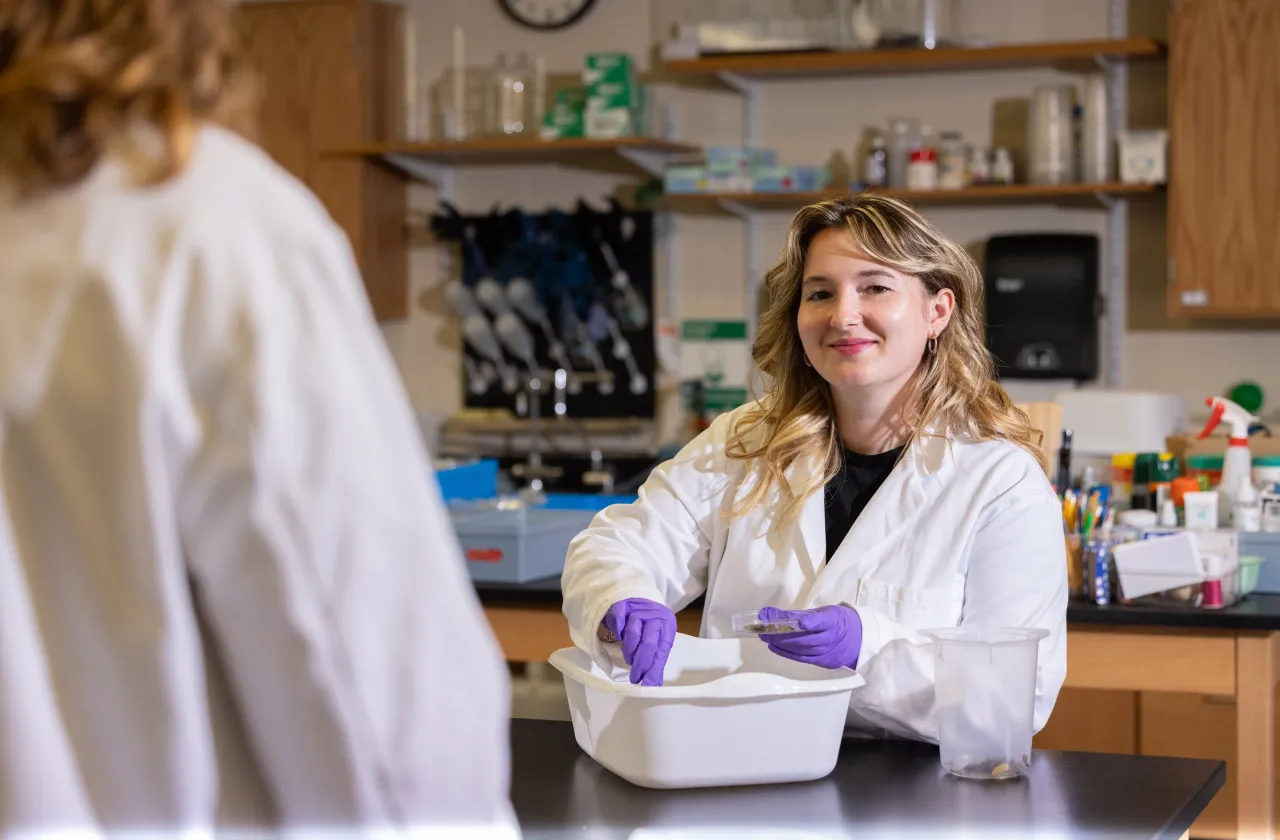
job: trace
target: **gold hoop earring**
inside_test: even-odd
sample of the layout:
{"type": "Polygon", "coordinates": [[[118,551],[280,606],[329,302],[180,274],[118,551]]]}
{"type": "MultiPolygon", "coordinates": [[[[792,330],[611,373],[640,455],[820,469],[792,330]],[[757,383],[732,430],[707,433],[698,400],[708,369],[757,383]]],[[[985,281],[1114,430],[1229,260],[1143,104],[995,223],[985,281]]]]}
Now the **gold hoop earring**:
{"type": "Polygon", "coordinates": [[[930,336],[927,342],[926,346],[928,354],[933,355],[937,353],[937,338],[934,336],[930,336]]]}

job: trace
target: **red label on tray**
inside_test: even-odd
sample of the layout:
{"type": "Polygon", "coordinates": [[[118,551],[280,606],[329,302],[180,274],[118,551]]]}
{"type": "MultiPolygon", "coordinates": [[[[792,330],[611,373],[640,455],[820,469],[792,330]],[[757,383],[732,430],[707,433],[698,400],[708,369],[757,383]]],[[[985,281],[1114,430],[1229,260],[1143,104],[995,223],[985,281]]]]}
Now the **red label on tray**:
{"type": "Polygon", "coordinates": [[[480,562],[493,563],[500,562],[503,558],[503,552],[499,549],[493,548],[491,549],[467,549],[465,553],[468,560],[474,562],[480,562]]]}

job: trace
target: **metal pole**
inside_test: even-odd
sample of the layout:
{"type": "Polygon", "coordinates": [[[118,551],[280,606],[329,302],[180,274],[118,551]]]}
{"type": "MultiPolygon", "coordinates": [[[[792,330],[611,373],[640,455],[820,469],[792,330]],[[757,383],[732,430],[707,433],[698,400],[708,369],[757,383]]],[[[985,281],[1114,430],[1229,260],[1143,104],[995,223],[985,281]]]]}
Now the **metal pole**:
{"type": "MultiPolygon", "coordinates": [[[[1109,388],[1121,388],[1124,381],[1124,349],[1127,325],[1127,275],[1128,201],[1120,197],[1112,197],[1107,210],[1106,253],[1106,316],[1104,370],[1104,385],[1109,388]]],[[[1127,63],[1122,59],[1113,59],[1107,64],[1108,132],[1113,139],[1127,124],[1127,63]]],[[[1128,31],[1128,0],[1108,0],[1108,35],[1112,38],[1125,38],[1128,31]]]]}

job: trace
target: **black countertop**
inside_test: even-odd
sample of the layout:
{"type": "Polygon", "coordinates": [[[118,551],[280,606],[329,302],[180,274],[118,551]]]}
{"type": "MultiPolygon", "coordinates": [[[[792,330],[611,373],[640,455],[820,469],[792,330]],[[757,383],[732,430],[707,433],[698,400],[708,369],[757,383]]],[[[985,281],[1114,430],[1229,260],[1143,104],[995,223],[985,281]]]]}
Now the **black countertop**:
{"type": "Polygon", "coordinates": [[[1199,609],[1171,606],[1125,606],[1121,605],[1099,606],[1085,602],[1072,602],[1068,609],[1068,622],[1078,625],[1146,626],[1231,630],[1280,631],[1280,595],[1254,593],[1233,606],[1218,610],[1199,609]]]}
{"type": "Polygon", "coordinates": [[[518,719],[512,723],[512,798],[525,840],[576,838],[607,840],[644,837],[689,840],[718,840],[723,837],[785,838],[942,838],[947,837],[1022,838],[1180,838],[1224,784],[1227,772],[1222,761],[1036,750],[1028,777],[995,783],[964,780],[949,775],[940,766],[937,747],[913,742],[845,740],[835,771],[823,780],[797,784],[692,790],[660,791],[637,787],[607,771],[580,751],[569,723],[518,719]]]}
{"type": "MultiPolygon", "coordinates": [[[[1080,601],[1072,601],[1068,608],[1068,622],[1074,625],[1132,626],[1196,628],[1233,630],[1280,631],[1280,595],[1254,593],[1234,606],[1219,610],[1209,610],[1145,605],[1139,606],[1098,606],[1080,601]]],[[[521,584],[476,582],[475,586],[483,603],[534,603],[552,605],[558,608],[562,601],[559,576],[521,584]]],[[[700,607],[700,601],[690,606],[700,607]]]]}

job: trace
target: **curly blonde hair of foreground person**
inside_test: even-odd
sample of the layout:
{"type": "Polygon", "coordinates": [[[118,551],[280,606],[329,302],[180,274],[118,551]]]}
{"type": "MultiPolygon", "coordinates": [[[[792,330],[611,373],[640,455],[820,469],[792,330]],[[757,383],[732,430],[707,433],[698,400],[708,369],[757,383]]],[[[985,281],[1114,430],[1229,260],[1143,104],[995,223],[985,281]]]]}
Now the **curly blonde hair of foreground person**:
{"type": "Polygon", "coordinates": [[[27,195],[74,184],[94,168],[115,136],[126,127],[141,123],[157,127],[164,144],[156,181],[180,171],[190,155],[199,123],[210,120],[246,129],[252,95],[237,58],[229,0],[0,0],[0,173],[27,195]]]}
{"type": "Polygon", "coordinates": [[[768,393],[739,418],[726,447],[727,457],[754,462],[755,480],[734,509],[739,515],[761,504],[774,487],[783,494],[781,517],[785,521],[796,517],[805,498],[791,493],[784,475],[798,458],[809,452],[825,452],[825,471],[808,486],[815,493],[839,472],[842,455],[830,385],[806,363],[796,323],[809,244],[825,229],[847,229],[867,259],[919,278],[930,297],[945,288],[953,292],[956,303],[951,321],[937,338],[935,353],[926,350],[916,371],[907,419],[915,439],[932,423],[938,433],[966,436],[974,441],[1005,439],[1025,449],[1044,467],[1039,433],[995,380],[995,366],[984,340],[984,282],[979,268],[964,249],[941,234],[929,221],[905,204],[873,192],[825,201],[802,209],[792,220],[780,261],[765,277],[766,304],[759,319],[751,354],[756,365],[772,381],[768,393]]]}

